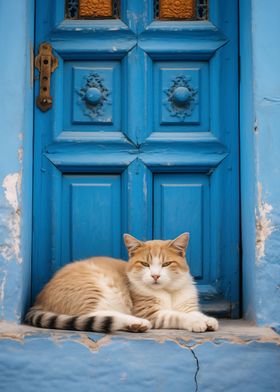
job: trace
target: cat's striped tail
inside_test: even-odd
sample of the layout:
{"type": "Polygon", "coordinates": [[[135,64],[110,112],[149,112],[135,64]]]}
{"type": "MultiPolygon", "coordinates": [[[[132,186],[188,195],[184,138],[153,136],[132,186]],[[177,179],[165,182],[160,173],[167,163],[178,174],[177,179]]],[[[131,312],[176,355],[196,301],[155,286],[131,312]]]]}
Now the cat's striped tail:
{"type": "Polygon", "coordinates": [[[74,330],[83,331],[90,331],[108,333],[120,330],[134,332],[144,332],[151,328],[150,321],[115,311],[98,311],[79,316],[73,316],[62,314],[58,314],[44,310],[36,306],[31,308],[30,309],[25,318],[25,322],[36,327],[52,329],[74,330]]]}

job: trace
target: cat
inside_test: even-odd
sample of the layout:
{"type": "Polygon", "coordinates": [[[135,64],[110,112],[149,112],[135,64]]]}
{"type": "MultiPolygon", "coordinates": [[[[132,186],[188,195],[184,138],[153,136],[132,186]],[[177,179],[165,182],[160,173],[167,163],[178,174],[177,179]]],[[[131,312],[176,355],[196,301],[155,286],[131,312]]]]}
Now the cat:
{"type": "Polygon", "coordinates": [[[144,332],[152,328],[181,329],[194,332],[214,331],[218,329],[218,321],[214,318],[203,314],[199,310],[197,290],[186,261],[186,250],[189,240],[189,233],[184,233],[173,240],[154,240],[143,242],[128,234],[124,234],[124,241],[128,251],[129,258],[128,262],[107,257],[94,257],[81,261],[70,263],[57,272],[36,298],[34,306],[30,308],[26,316],[26,322],[36,327],[103,332],[108,333],[120,330],[134,332],[144,332]]]}

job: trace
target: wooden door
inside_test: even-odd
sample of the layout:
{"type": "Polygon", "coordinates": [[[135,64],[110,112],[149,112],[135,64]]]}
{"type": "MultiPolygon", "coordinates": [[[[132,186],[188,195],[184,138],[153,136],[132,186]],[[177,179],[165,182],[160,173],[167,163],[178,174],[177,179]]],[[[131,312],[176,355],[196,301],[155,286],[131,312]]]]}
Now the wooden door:
{"type": "MultiPolygon", "coordinates": [[[[73,0],[38,0],[36,15],[36,54],[42,41],[50,43],[59,65],[51,77],[52,107],[44,113],[37,107],[35,113],[34,218],[33,296],[59,267],[71,261],[97,255],[128,258],[122,240],[123,233],[127,232],[142,240],[173,238],[183,232],[190,231],[190,243],[187,255],[192,273],[195,277],[205,306],[220,314],[234,317],[238,316],[239,254],[238,105],[237,1],[225,2],[221,0],[204,1],[130,0],[119,1],[73,0]]],[[[39,96],[39,79],[36,83],[36,96],[39,96]]]]}

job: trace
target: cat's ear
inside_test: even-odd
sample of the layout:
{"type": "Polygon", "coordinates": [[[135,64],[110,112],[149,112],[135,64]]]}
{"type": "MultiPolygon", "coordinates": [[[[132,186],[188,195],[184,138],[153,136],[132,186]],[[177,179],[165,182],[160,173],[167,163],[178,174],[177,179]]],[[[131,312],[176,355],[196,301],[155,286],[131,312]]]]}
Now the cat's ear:
{"type": "Polygon", "coordinates": [[[185,256],[187,245],[188,247],[189,237],[189,232],[188,234],[187,232],[182,234],[175,239],[170,242],[169,247],[171,247],[179,253],[180,255],[185,256]]]}
{"type": "Polygon", "coordinates": [[[128,234],[124,234],[123,236],[126,247],[128,251],[129,256],[131,256],[137,249],[143,245],[143,242],[142,242],[138,240],[134,237],[133,236],[128,234]]]}

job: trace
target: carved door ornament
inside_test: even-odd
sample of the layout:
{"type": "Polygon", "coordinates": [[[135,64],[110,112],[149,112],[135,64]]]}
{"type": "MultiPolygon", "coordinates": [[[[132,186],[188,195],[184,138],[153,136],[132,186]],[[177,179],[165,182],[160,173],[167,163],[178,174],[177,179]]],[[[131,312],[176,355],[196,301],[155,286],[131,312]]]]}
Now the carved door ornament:
{"type": "Polygon", "coordinates": [[[96,72],[91,72],[85,79],[85,85],[77,92],[80,97],[80,101],[84,106],[84,114],[91,118],[95,118],[103,115],[103,109],[106,102],[107,105],[111,105],[111,101],[109,98],[110,92],[104,84],[103,78],[96,72]]]}
{"type": "Polygon", "coordinates": [[[194,109],[198,102],[198,91],[192,87],[191,82],[191,77],[187,77],[184,75],[179,75],[173,79],[173,83],[165,92],[167,98],[165,102],[166,107],[172,117],[177,117],[183,120],[185,119],[185,117],[191,116],[194,109]]]}

